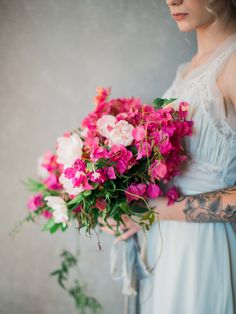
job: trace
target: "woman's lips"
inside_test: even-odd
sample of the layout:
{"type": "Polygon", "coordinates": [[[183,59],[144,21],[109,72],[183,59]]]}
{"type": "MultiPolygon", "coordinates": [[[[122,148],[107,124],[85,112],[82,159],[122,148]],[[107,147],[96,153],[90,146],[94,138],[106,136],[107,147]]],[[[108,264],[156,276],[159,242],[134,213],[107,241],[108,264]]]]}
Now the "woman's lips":
{"type": "Polygon", "coordinates": [[[174,14],[172,15],[175,20],[178,21],[182,20],[189,14],[185,13],[177,13],[179,14],[174,14]]]}

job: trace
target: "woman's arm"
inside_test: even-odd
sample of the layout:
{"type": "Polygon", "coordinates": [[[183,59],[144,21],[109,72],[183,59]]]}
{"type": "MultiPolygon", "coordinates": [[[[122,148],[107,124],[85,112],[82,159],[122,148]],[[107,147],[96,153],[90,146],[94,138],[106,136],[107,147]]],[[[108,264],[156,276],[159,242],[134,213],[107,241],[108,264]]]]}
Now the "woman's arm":
{"type": "Polygon", "coordinates": [[[166,197],[161,197],[160,200],[156,199],[149,202],[150,206],[156,208],[156,211],[160,213],[160,220],[175,220],[193,222],[236,222],[236,186],[233,187],[217,190],[205,193],[201,193],[193,195],[189,195],[181,196],[172,206],[167,206],[167,202],[166,197]]]}

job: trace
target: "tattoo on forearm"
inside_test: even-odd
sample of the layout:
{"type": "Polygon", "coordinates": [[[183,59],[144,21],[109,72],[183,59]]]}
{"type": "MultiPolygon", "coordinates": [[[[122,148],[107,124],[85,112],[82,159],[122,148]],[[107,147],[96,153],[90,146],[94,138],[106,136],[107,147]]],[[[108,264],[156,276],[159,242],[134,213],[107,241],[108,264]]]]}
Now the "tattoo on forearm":
{"type": "Polygon", "coordinates": [[[236,186],[233,187],[219,190],[210,192],[197,194],[193,195],[185,195],[180,197],[177,201],[178,202],[182,201],[186,199],[185,206],[183,210],[186,216],[186,221],[199,222],[236,222],[236,199],[234,204],[229,204],[225,207],[223,205],[222,196],[226,194],[230,194],[236,191],[236,186]]]}

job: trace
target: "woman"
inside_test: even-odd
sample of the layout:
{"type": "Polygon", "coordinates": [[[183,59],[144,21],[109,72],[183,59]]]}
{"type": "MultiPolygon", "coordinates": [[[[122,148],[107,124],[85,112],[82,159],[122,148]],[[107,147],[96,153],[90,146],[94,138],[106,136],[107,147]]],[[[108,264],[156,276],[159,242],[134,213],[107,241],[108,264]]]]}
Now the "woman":
{"type": "MultiPolygon", "coordinates": [[[[180,65],[172,84],[162,97],[167,99],[172,97],[188,101],[190,105],[189,118],[194,120],[194,135],[186,139],[185,146],[190,159],[185,165],[181,176],[175,178],[171,183],[178,186],[183,195],[173,206],[167,206],[166,197],[160,197],[150,203],[159,213],[161,231],[163,239],[163,250],[158,263],[153,272],[150,280],[143,284],[141,296],[141,313],[156,314],[236,314],[236,151],[236,12],[236,0],[167,0],[167,5],[181,32],[196,31],[197,45],[197,52],[191,61],[180,65]],[[151,297],[147,297],[149,284],[152,279],[151,297]]],[[[149,259],[158,256],[162,244],[156,223],[148,236],[148,251],[149,259]]],[[[126,230],[117,240],[126,240],[141,228],[126,216],[126,230]]],[[[104,227],[104,231],[111,231],[104,227]]]]}

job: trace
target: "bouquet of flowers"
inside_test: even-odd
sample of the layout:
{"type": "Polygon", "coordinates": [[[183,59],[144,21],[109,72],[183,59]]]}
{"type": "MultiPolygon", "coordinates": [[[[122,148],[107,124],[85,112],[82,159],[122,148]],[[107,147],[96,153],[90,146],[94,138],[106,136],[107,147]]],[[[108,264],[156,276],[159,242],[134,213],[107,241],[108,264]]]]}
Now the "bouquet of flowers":
{"type": "Polygon", "coordinates": [[[98,95],[94,97],[95,109],[82,121],[82,125],[77,129],[68,131],[58,138],[54,152],[48,151],[38,159],[38,180],[28,179],[27,186],[34,194],[28,201],[29,214],[28,219],[35,221],[43,215],[46,219],[43,229],[53,233],[60,229],[64,232],[74,219],[78,225],[78,229],[84,228],[89,233],[98,225],[99,216],[109,225],[108,218],[113,218],[117,223],[117,230],[123,222],[123,215],[137,217],[140,224],[147,229],[151,226],[155,219],[156,212],[148,204],[148,199],[157,197],[164,194],[168,196],[168,204],[173,203],[178,196],[175,186],[165,192],[164,186],[173,178],[179,174],[181,165],[187,157],[183,148],[183,137],[191,135],[193,122],[187,120],[188,110],[188,103],[179,101],[178,106],[173,106],[175,99],[166,99],[156,98],[152,104],[143,104],[138,97],[110,99],[111,87],[108,88],[97,88],[98,95]],[[146,207],[135,206],[137,200],[142,200],[146,207]]]}

